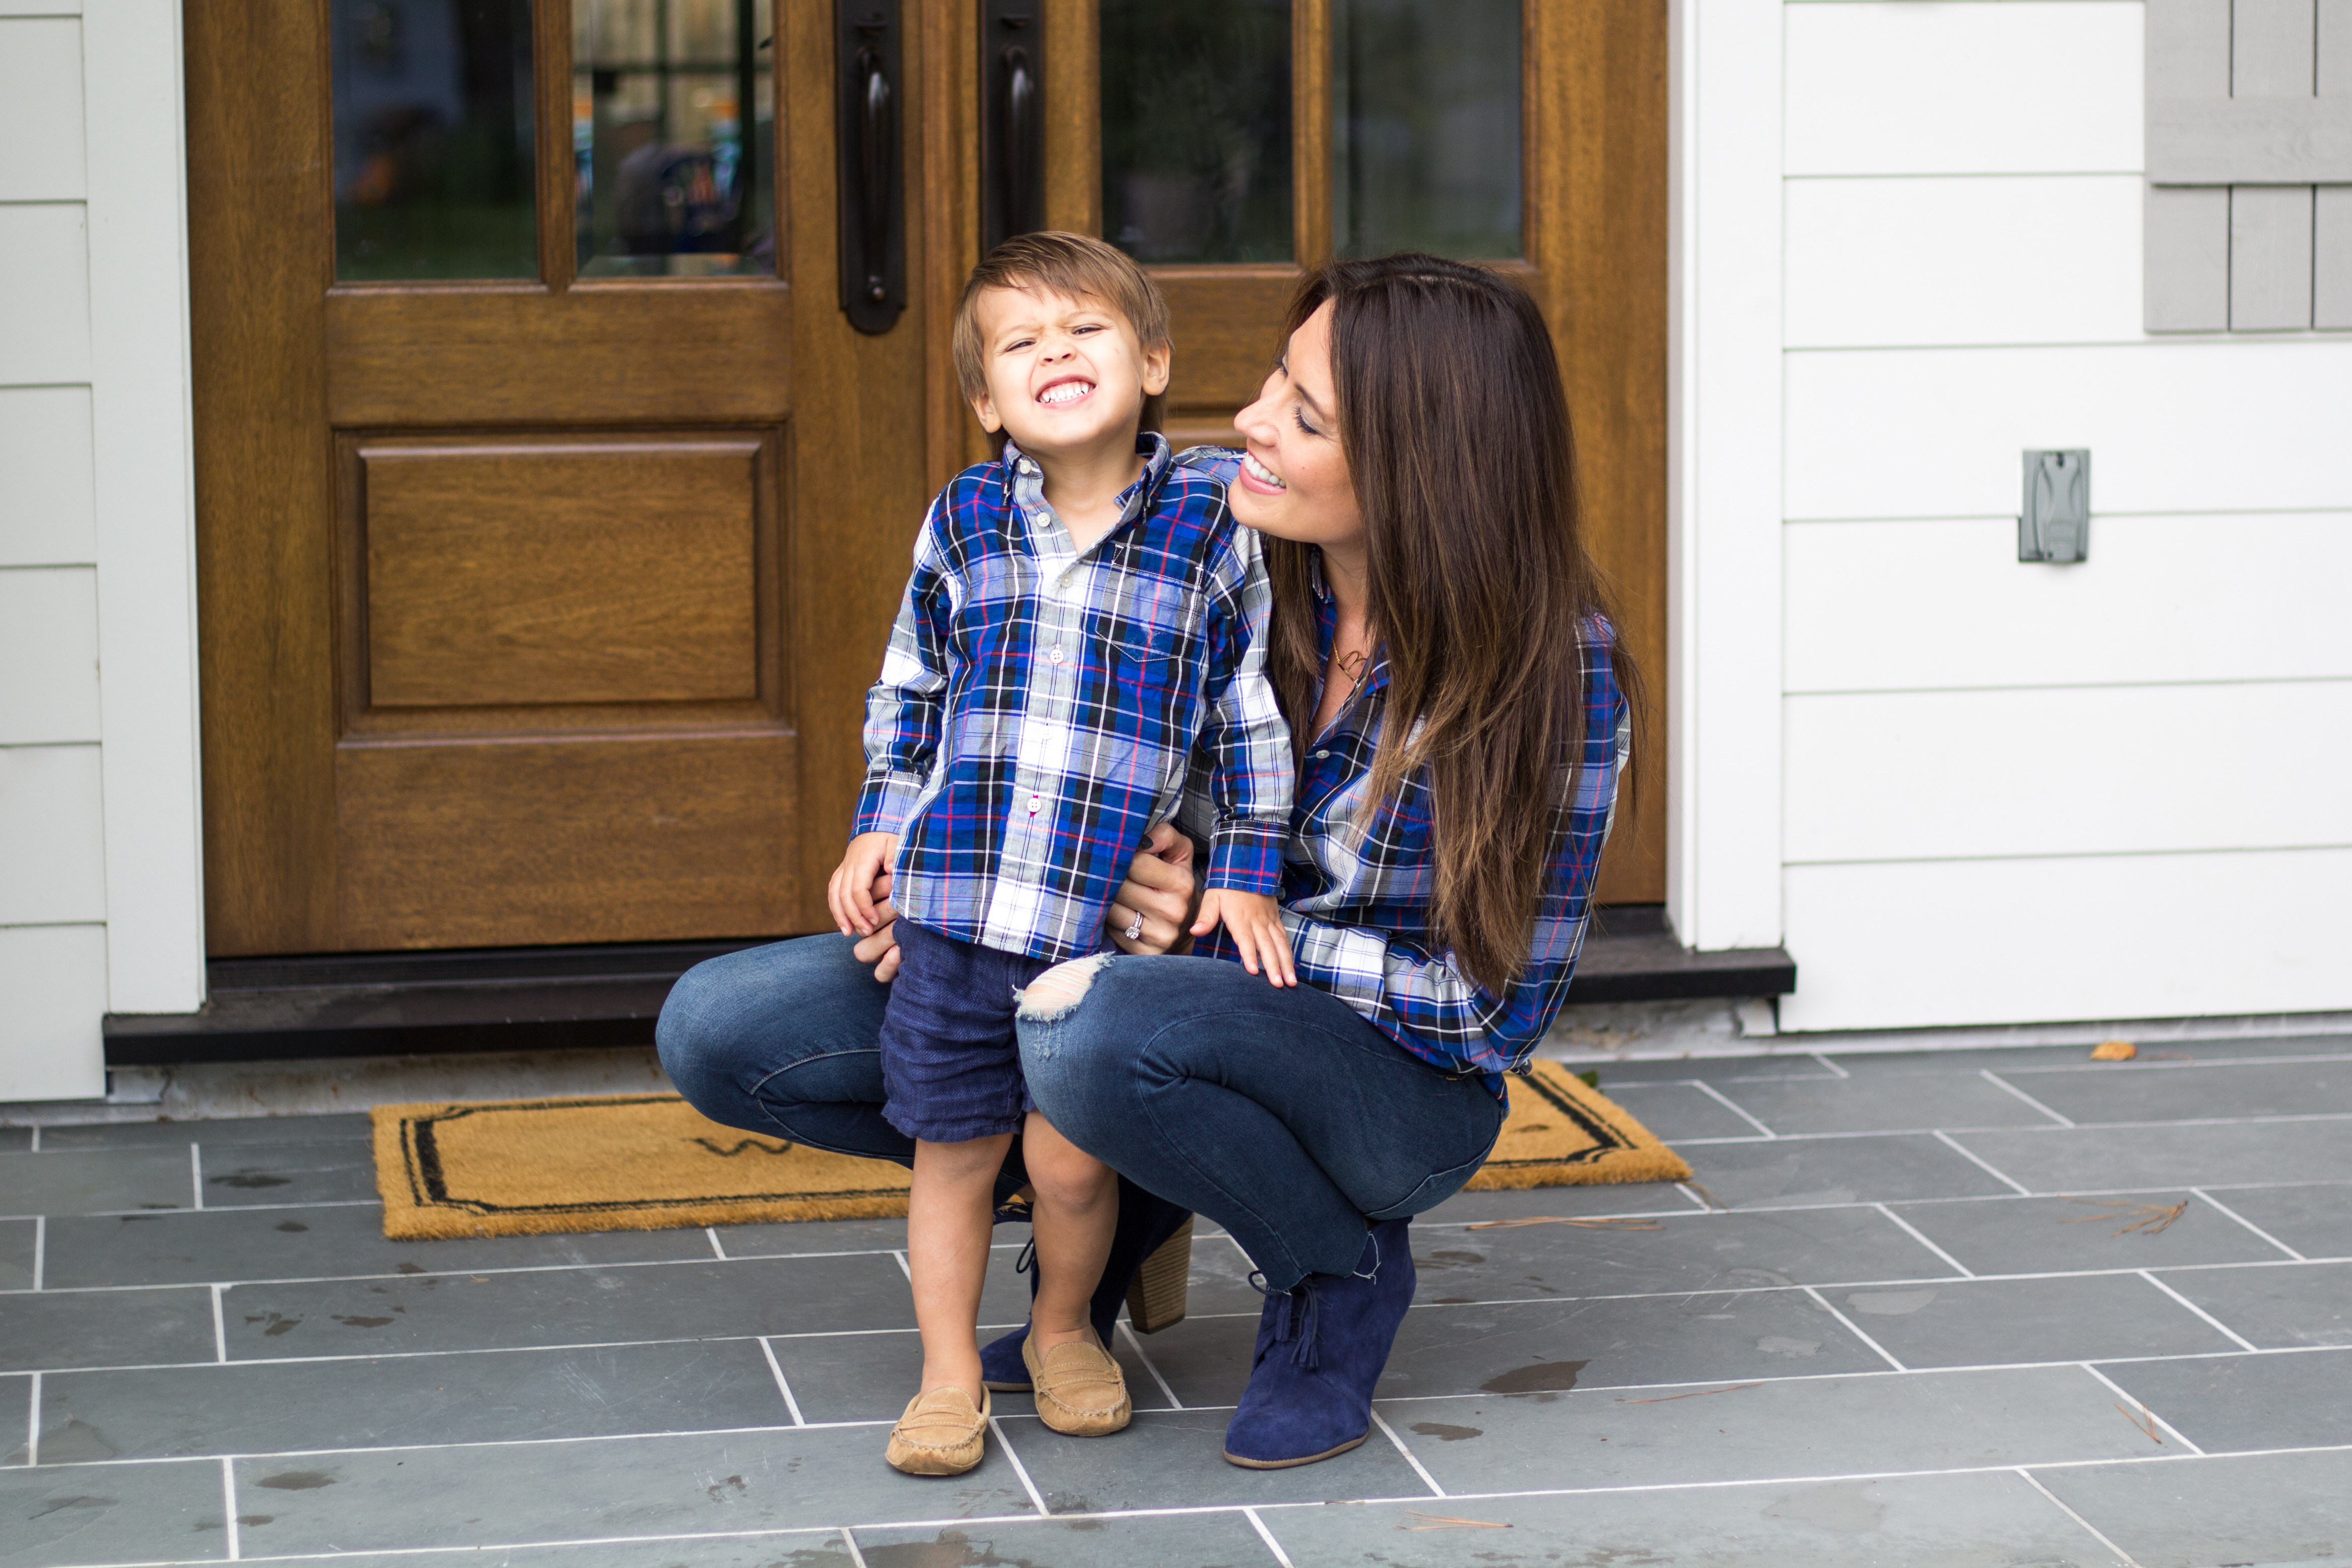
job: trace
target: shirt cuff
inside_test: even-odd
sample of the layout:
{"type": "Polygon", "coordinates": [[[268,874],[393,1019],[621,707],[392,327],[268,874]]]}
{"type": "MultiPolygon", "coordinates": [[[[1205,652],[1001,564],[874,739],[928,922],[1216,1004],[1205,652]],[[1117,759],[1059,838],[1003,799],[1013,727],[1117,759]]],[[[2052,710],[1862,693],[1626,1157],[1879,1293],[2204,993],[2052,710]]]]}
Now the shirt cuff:
{"type": "Polygon", "coordinates": [[[1213,838],[1206,888],[1228,889],[1278,897],[1282,889],[1282,856],[1288,834],[1286,824],[1234,821],[1218,826],[1213,838]]]}
{"type": "Polygon", "coordinates": [[[863,786],[853,822],[852,838],[873,831],[902,834],[925,782],[903,774],[894,773],[869,777],[863,786]]]}

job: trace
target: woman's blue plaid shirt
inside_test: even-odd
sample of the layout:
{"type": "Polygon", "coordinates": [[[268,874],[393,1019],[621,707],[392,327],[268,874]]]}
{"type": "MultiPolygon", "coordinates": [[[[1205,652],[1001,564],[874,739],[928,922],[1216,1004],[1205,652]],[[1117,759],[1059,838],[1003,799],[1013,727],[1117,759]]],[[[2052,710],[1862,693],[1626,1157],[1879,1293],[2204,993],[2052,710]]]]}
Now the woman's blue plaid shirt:
{"type": "MultiPolygon", "coordinates": [[[[1282,904],[1300,978],[1335,995],[1411,1052],[1452,1074],[1480,1073],[1498,1094],[1506,1073],[1525,1064],[1564,1001],[1588,923],[1591,895],[1631,744],[1631,717],[1614,674],[1612,628],[1596,620],[1581,629],[1585,693],[1580,767],[1557,774],[1552,843],[1528,964],[1514,985],[1496,995],[1469,980],[1430,930],[1436,877],[1426,776],[1407,779],[1394,806],[1374,814],[1367,799],[1371,766],[1386,719],[1388,665],[1377,657],[1362,685],[1303,758],[1286,859],[1282,904]]],[[[1327,666],[1337,626],[1337,607],[1320,580],[1319,563],[1313,583],[1318,601],[1321,655],[1327,666]]],[[[1200,837],[1206,816],[1188,796],[1179,823],[1200,837]]],[[[1199,948],[1204,955],[1235,956],[1222,930],[1199,948]]],[[[1233,454],[1221,469],[1230,478],[1233,454]]]]}
{"type": "Polygon", "coordinates": [[[1045,500],[1036,467],[1008,443],[1003,460],[965,470],[936,498],[915,548],[914,567],[877,682],[868,693],[865,740],[868,767],[853,829],[901,834],[891,898],[900,913],[922,926],[998,950],[1055,960],[1101,950],[1105,911],[1150,828],[1172,816],[1191,773],[1202,792],[1198,832],[1210,842],[1208,885],[1277,894],[1294,785],[1293,751],[1263,664],[1268,590],[1255,536],[1232,521],[1222,480],[1193,461],[1177,461],[1155,434],[1142,477],[1120,496],[1121,522],[1083,555],[1045,500]]]}

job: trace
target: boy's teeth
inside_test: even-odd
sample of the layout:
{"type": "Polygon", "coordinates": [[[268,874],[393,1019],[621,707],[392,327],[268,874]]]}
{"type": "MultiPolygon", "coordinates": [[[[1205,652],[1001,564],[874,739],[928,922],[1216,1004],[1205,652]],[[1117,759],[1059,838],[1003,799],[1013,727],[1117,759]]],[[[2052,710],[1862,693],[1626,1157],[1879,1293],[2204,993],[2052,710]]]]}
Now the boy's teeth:
{"type": "Polygon", "coordinates": [[[1060,383],[1049,388],[1039,395],[1039,402],[1048,403],[1065,403],[1074,402],[1087,395],[1092,389],[1091,384],[1073,382],[1060,383]]]}

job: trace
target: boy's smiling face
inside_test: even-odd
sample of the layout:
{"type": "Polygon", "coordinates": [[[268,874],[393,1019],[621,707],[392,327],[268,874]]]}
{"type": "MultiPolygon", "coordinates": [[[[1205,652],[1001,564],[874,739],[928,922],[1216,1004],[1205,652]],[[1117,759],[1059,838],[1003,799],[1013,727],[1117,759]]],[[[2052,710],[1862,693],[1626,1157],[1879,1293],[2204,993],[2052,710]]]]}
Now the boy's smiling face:
{"type": "Polygon", "coordinates": [[[1090,454],[1108,445],[1130,451],[1146,396],[1164,392],[1169,381],[1170,350],[1166,344],[1147,350],[1123,312],[1105,303],[1034,287],[984,289],[973,304],[984,360],[986,390],[972,402],[975,413],[989,432],[1003,429],[1024,453],[1047,458],[1090,454]]]}

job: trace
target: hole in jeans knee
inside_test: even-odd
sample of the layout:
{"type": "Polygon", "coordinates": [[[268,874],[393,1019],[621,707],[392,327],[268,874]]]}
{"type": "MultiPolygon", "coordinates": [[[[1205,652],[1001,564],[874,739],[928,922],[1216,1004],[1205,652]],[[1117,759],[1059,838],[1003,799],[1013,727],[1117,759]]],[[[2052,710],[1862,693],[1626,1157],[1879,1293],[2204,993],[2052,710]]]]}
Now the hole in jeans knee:
{"type": "Polygon", "coordinates": [[[1045,971],[1020,994],[1016,1015],[1020,1019],[1033,1021],[1054,1021],[1068,1016],[1086,997],[1097,974],[1116,956],[1108,952],[1060,964],[1045,971]]]}

